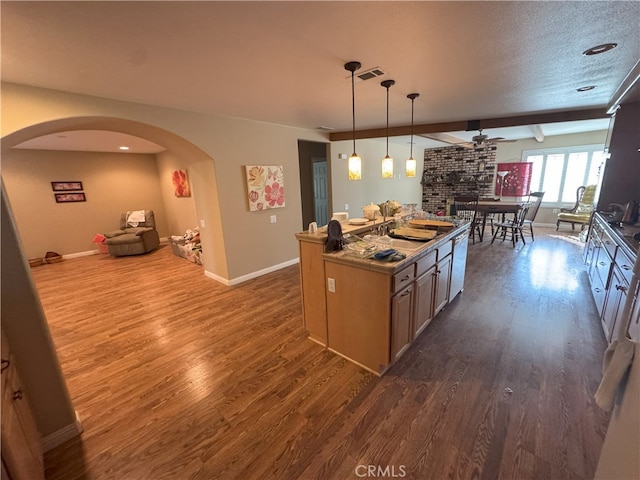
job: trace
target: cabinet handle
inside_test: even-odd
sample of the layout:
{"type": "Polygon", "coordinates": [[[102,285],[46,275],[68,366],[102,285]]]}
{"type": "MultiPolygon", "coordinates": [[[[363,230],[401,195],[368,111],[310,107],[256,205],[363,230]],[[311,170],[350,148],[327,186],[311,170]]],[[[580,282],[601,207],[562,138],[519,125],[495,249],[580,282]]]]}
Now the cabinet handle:
{"type": "Polygon", "coordinates": [[[601,266],[605,266],[607,265],[603,262],[602,262],[597,263],[601,266]]]}
{"type": "Polygon", "coordinates": [[[632,267],[631,266],[624,264],[626,265],[621,265],[620,269],[621,267],[623,270],[627,270],[627,271],[632,269],[632,267]]]}
{"type": "Polygon", "coordinates": [[[23,398],[23,393],[21,389],[17,389],[19,390],[14,391],[13,396],[13,400],[18,400],[23,398]]]}
{"type": "Polygon", "coordinates": [[[410,279],[411,277],[408,275],[407,275],[401,279],[401,281],[405,281],[410,279]]]}
{"type": "Polygon", "coordinates": [[[594,289],[596,293],[600,293],[602,290],[599,288],[597,287],[594,289]]]}
{"type": "Polygon", "coordinates": [[[10,360],[6,359],[1,359],[1,365],[0,372],[4,372],[10,365],[10,360]]]}
{"type": "Polygon", "coordinates": [[[408,290],[403,293],[400,295],[403,297],[410,294],[411,292],[411,290],[408,290]]]}
{"type": "Polygon", "coordinates": [[[627,291],[627,287],[620,285],[616,285],[616,290],[620,291],[625,292],[627,291]]]}

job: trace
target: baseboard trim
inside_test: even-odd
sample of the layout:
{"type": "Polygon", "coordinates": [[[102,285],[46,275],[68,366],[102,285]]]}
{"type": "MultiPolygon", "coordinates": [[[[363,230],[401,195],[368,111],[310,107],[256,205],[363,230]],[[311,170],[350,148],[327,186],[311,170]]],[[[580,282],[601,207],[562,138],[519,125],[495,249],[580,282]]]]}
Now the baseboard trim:
{"type": "Polygon", "coordinates": [[[47,452],[67,441],[80,435],[83,431],[83,429],[79,414],[76,410],[75,412],[76,420],[72,423],[53,433],[43,438],[43,451],[47,452]]]}
{"type": "Polygon", "coordinates": [[[264,275],[299,263],[299,258],[294,258],[294,259],[253,272],[230,280],[219,276],[207,270],[204,271],[205,276],[213,279],[227,286],[233,286],[264,275]]]}
{"type": "Polygon", "coordinates": [[[100,252],[96,249],[97,250],[92,250],[62,255],[63,260],[64,259],[68,259],[99,254],[100,252]]]}

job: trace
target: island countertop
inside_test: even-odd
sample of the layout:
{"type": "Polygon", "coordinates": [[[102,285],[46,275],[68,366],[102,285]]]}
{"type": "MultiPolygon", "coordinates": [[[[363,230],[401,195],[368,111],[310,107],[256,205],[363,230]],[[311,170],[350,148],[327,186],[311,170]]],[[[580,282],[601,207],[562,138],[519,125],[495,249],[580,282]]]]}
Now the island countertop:
{"type": "Polygon", "coordinates": [[[391,246],[388,248],[394,248],[399,252],[405,254],[406,258],[395,262],[381,261],[374,258],[363,258],[349,254],[346,250],[336,252],[324,253],[322,258],[327,261],[345,264],[359,268],[376,271],[392,275],[425,256],[440,246],[468,230],[469,226],[469,222],[464,222],[448,231],[439,234],[433,239],[425,242],[417,241],[411,241],[411,243],[422,245],[416,249],[405,249],[401,247],[391,246]]]}

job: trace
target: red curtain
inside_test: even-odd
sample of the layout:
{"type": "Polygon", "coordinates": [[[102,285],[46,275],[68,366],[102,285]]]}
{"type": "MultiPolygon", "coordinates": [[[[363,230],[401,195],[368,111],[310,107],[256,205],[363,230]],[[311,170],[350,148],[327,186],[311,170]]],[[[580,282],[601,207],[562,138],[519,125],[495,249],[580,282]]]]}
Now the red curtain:
{"type": "Polygon", "coordinates": [[[511,163],[497,163],[497,172],[506,171],[507,173],[504,177],[496,176],[495,194],[505,196],[525,196],[529,195],[533,164],[530,162],[515,162],[511,163]]]}

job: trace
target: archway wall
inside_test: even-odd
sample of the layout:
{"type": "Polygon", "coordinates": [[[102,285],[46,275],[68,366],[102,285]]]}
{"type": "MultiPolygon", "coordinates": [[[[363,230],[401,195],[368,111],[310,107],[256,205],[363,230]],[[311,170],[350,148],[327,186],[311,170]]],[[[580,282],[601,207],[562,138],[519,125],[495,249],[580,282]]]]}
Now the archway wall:
{"type": "Polygon", "coordinates": [[[224,282],[232,283],[236,280],[296,259],[298,254],[294,233],[300,230],[301,211],[297,143],[298,139],[327,142],[326,135],[316,131],[269,124],[233,118],[201,114],[166,108],[5,83],[2,87],[2,128],[3,150],[35,136],[71,129],[101,129],[119,131],[148,139],[165,147],[176,155],[188,158],[189,172],[197,214],[200,219],[206,272],[224,282]],[[286,208],[249,213],[244,168],[247,164],[285,166],[286,208]],[[277,223],[270,223],[270,215],[277,215],[277,223]]]}

